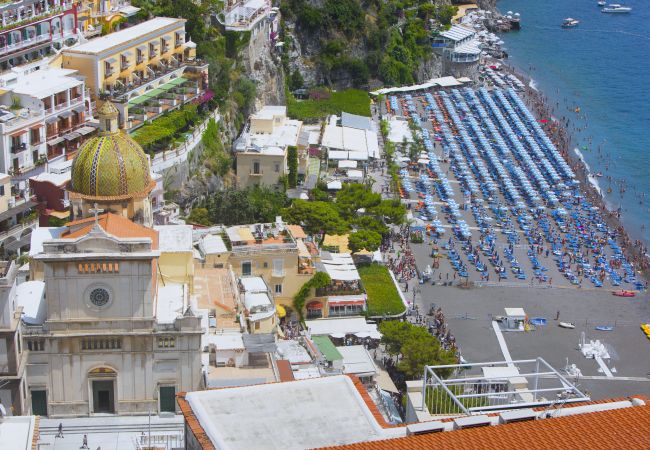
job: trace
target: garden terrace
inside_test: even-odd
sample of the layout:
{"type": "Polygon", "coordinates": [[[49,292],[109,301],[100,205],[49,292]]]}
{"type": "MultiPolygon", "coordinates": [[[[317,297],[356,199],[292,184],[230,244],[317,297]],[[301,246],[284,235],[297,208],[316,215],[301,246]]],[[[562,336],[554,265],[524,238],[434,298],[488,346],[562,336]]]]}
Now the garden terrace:
{"type": "Polygon", "coordinates": [[[396,285],[388,270],[385,266],[377,264],[367,264],[358,267],[358,271],[367,294],[367,303],[368,315],[372,317],[383,316],[391,316],[403,314],[406,309],[396,285]]]}

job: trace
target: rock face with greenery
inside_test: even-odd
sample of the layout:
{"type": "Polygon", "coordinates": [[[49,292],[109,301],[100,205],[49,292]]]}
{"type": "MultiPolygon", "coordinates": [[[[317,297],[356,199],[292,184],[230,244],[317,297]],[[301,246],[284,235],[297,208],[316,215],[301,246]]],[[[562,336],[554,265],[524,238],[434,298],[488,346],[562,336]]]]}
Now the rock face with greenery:
{"type": "Polygon", "coordinates": [[[292,89],[299,89],[301,83],[364,87],[369,84],[384,84],[388,85],[409,84],[437,75],[437,58],[432,52],[430,40],[432,34],[448,25],[456,10],[447,0],[438,0],[433,3],[429,0],[281,0],[282,16],[290,31],[285,33],[286,63],[285,71],[290,74],[289,84],[292,89]]]}

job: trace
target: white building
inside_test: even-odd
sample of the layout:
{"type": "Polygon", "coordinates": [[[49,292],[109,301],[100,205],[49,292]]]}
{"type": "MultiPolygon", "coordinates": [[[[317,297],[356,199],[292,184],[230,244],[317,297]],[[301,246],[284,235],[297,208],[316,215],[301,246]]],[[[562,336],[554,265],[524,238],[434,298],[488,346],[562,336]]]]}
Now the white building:
{"type": "Polygon", "coordinates": [[[275,304],[270,291],[263,278],[259,276],[247,276],[239,278],[240,299],[242,304],[240,309],[244,316],[246,321],[245,325],[249,333],[253,334],[262,333],[273,333],[277,328],[276,311],[275,304]]]}
{"type": "Polygon", "coordinates": [[[102,413],[129,415],[176,410],[175,392],[201,388],[201,325],[190,304],[189,286],[165,277],[166,269],[160,266],[159,234],[156,230],[138,225],[121,216],[107,214],[96,218],[92,217],[69,223],[61,235],[42,241],[42,250],[33,256],[32,264],[42,266],[46,294],[44,320],[39,324],[37,319],[25,327],[24,335],[30,346],[27,374],[33,414],[55,417],[87,415],[102,413]]]}
{"type": "Polygon", "coordinates": [[[84,79],[74,70],[50,68],[45,65],[38,64],[14,69],[0,76],[0,171],[11,174],[13,183],[18,187],[22,181],[20,192],[27,188],[25,181],[30,177],[44,171],[46,163],[63,160],[66,154],[76,151],[84,140],[96,130],[86,124],[90,104],[87,100],[84,79]]]}
{"type": "MultiPolygon", "coordinates": [[[[26,414],[28,410],[26,398],[26,388],[25,371],[27,350],[22,343],[21,316],[23,309],[18,302],[16,288],[16,277],[18,269],[12,261],[0,261],[0,268],[1,273],[0,280],[0,402],[4,407],[8,415],[17,415],[26,414]]],[[[0,448],[4,439],[0,434],[0,448]]]]}
{"type": "Polygon", "coordinates": [[[271,0],[227,0],[223,2],[223,10],[216,15],[217,20],[229,31],[237,31],[241,32],[245,31],[256,32],[263,28],[265,20],[269,17],[272,11],[271,4],[271,0]]]}
{"type": "Polygon", "coordinates": [[[250,117],[250,123],[235,142],[234,146],[237,162],[237,173],[240,187],[246,187],[256,185],[277,186],[281,177],[288,174],[288,147],[293,146],[297,147],[303,122],[287,118],[286,106],[266,106],[250,117]]]}
{"type": "Polygon", "coordinates": [[[477,68],[481,53],[480,43],[474,30],[462,25],[452,25],[450,29],[439,34],[434,40],[434,48],[438,48],[442,50],[443,60],[443,73],[446,75],[451,75],[455,77],[467,77],[475,79],[477,74],[477,68]]]}
{"type": "MultiPolygon", "coordinates": [[[[328,160],[340,160],[367,161],[372,158],[379,158],[379,147],[377,133],[370,129],[363,127],[359,128],[358,125],[348,126],[338,124],[339,118],[332,115],[329,119],[322,136],[321,145],[328,153],[328,160]]],[[[358,120],[347,118],[344,123],[351,124],[355,124],[358,120]]]]}

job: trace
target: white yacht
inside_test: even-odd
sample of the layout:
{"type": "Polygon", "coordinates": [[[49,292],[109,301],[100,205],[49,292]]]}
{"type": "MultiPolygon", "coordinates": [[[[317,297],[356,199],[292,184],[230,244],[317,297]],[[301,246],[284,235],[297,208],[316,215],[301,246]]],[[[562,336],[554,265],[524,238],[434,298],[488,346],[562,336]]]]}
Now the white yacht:
{"type": "Polygon", "coordinates": [[[627,6],[624,6],[620,4],[610,4],[600,10],[602,11],[600,12],[607,13],[627,13],[631,12],[632,8],[627,6]]]}

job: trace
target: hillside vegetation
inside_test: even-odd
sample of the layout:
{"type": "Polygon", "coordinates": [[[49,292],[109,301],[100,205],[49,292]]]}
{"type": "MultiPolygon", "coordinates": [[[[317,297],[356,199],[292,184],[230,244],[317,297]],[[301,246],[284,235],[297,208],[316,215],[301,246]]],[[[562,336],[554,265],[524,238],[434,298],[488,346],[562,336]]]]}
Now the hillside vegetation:
{"type": "Polygon", "coordinates": [[[316,79],[332,84],[344,78],[354,86],[365,86],[372,78],[388,85],[408,84],[416,81],[418,69],[431,55],[430,37],[432,32],[448,26],[457,9],[442,2],[433,5],[429,0],[284,0],[280,3],[284,21],[295,23],[295,36],[285,36],[285,48],[291,49],[292,39],[298,39],[301,49],[309,49],[307,54],[302,55],[306,65],[317,72],[316,79]]]}

